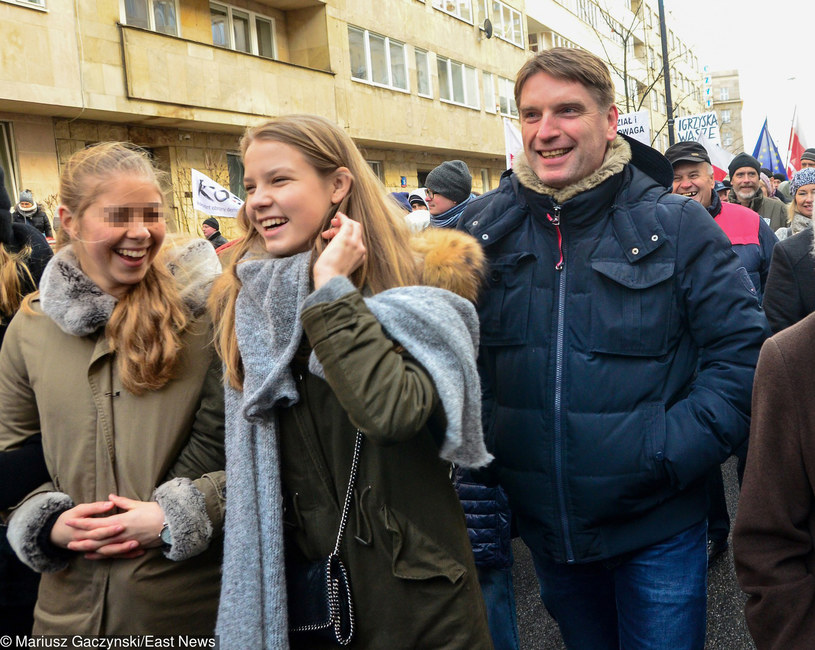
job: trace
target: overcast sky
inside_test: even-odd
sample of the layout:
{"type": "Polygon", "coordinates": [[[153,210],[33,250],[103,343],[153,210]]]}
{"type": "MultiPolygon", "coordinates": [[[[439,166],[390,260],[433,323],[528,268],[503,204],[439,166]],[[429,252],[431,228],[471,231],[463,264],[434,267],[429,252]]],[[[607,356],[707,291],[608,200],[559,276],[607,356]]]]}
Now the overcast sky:
{"type": "Polygon", "coordinates": [[[797,103],[804,146],[815,146],[815,38],[812,28],[815,6],[810,0],[790,0],[723,2],[719,0],[664,0],[668,27],[672,26],[688,43],[693,44],[701,65],[708,64],[711,70],[737,69],[740,74],[740,87],[743,100],[743,131],[746,150],[751,154],[766,116],[768,120],[770,132],[785,160],[793,111],[797,103]]]}

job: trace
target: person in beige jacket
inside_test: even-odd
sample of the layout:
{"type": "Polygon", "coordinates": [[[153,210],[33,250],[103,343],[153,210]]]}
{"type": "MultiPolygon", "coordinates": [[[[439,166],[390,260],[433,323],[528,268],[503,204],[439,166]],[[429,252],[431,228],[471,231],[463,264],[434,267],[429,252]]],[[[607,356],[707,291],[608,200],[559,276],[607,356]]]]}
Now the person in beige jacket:
{"type": "Polygon", "coordinates": [[[38,295],[34,293],[10,324],[0,358],[0,450],[14,449],[39,432],[51,482],[33,491],[11,514],[8,533],[10,545],[27,565],[43,573],[35,614],[35,634],[213,634],[218,597],[223,509],[223,395],[220,366],[211,346],[211,327],[203,315],[207,288],[220,266],[210,245],[202,239],[178,248],[169,260],[160,249],[164,240],[163,200],[156,171],[141,150],[118,143],[106,143],[76,153],[64,168],[60,186],[62,247],[44,272],[38,295]],[[196,283],[190,284],[189,267],[196,268],[196,283]]]}

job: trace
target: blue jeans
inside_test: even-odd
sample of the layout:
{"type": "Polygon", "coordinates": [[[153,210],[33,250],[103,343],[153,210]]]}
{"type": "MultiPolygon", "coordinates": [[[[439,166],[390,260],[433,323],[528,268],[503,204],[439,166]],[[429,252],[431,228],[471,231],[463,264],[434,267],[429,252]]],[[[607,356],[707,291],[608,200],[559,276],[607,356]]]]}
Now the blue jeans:
{"type": "Polygon", "coordinates": [[[511,568],[500,569],[477,566],[478,577],[487,611],[488,623],[495,650],[516,650],[520,648],[517,628],[516,609],[511,568]]]}
{"type": "Polygon", "coordinates": [[[703,521],[665,541],[607,561],[573,565],[556,564],[532,550],[544,605],[557,622],[566,646],[572,650],[700,650],[704,648],[706,625],[707,559],[706,551],[707,537],[706,522],[703,521]]]}

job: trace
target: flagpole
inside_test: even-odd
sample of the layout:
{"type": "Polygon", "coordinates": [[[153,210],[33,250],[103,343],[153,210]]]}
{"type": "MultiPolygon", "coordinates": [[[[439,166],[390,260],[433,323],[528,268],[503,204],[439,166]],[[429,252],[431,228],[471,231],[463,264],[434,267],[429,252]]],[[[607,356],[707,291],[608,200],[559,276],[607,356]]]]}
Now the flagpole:
{"type": "Polygon", "coordinates": [[[797,110],[797,103],[794,107],[793,115],[791,123],[790,133],[788,145],[788,152],[786,161],[785,166],[785,174],[788,169],[791,156],[791,148],[793,140],[795,119],[797,110]]]}

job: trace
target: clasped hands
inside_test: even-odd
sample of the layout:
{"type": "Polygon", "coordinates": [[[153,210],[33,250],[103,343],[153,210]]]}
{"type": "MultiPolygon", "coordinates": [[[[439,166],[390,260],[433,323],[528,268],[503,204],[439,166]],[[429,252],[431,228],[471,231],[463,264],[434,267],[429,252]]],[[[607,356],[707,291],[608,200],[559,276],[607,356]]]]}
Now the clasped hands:
{"type": "Polygon", "coordinates": [[[80,504],[60,514],[51,530],[50,539],[55,546],[83,553],[86,559],[92,560],[117,558],[130,559],[143,555],[146,549],[162,546],[159,537],[165,519],[161,507],[154,501],[145,502],[110,494],[108,501],[80,504]],[[107,516],[100,516],[110,512],[117,507],[123,512],[107,516]]]}

